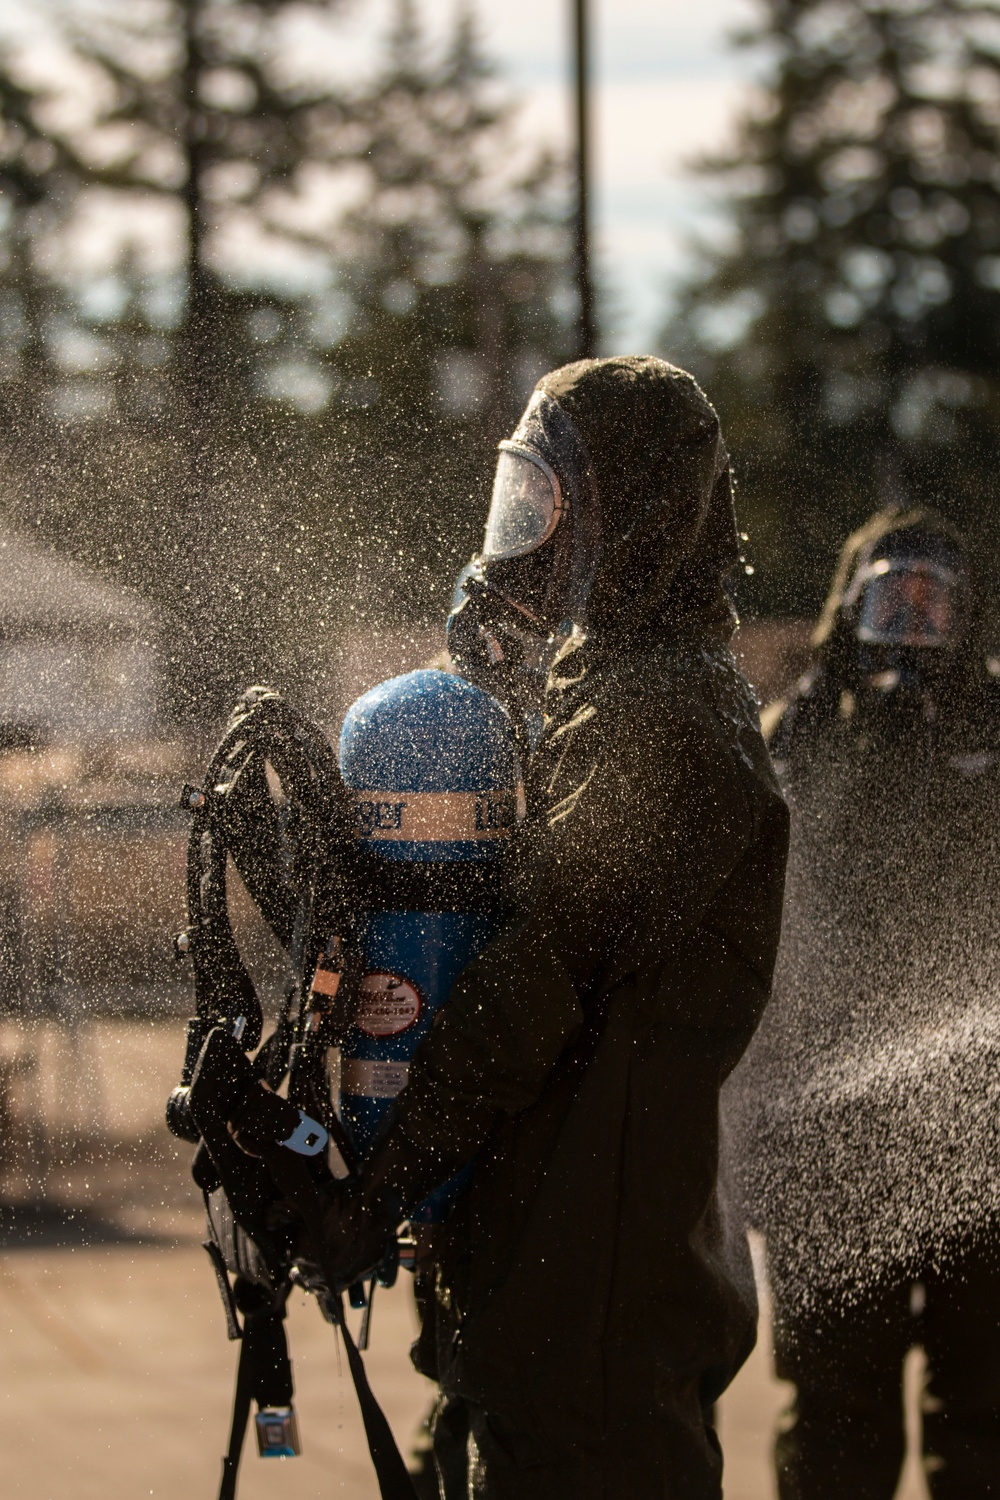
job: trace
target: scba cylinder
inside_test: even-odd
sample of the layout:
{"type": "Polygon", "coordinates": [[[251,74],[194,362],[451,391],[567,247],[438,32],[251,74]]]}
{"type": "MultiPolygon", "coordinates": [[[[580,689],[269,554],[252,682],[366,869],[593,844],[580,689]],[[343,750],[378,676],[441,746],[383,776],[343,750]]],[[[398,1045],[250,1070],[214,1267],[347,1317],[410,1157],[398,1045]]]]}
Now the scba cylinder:
{"type": "MultiPolygon", "coordinates": [[[[507,902],[504,865],[519,816],[518,758],[510,719],[494,698],[460,678],[437,670],[420,670],[389,680],[361,697],[348,711],[340,738],[342,778],[351,798],[368,895],[361,935],[365,969],[355,1023],[341,1051],[341,1117],[360,1155],[366,1154],[392,1101],[406,1083],[411,1058],[459,974],[499,931],[507,902]]],[[[450,1195],[445,1191],[431,1198],[417,1217],[431,1222],[446,1212],[450,1195]]]]}

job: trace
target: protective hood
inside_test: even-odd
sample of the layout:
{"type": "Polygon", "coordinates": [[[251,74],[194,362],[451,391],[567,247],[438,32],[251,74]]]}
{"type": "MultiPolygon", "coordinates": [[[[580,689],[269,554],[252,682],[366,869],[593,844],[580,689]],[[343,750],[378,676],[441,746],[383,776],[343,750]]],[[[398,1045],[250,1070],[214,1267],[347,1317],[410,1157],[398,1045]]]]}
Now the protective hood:
{"type": "MultiPolygon", "coordinates": [[[[851,678],[855,647],[855,624],[851,584],[866,561],[885,553],[908,553],[958,564],[965,574],[965,545],[961,534],[945,519],[928,507],[892,505],[878,512],[847,539],[840,554],[829,594],[813,635],[812,643],[820,660],[839,682],[851,678]]],[[[958,653],[967,656],[977,633],[974,627],[973,602],[970,598],[967,602],[965,629],[958,653]]]]}
{"type": "Polygon", "coordinates": [[[670,636],[681,631],[727,639],[736,622],[721,582],[739,557],[728,457],[715,411],[691,375],[658,358],[637,356],[578,361],[547,374],[538,384],[533,402],[536,409],[555,409],[575,430],[574,444],[556,443],[543,456],[552,465],[569,497],[570,520],[590,557],[584,624],[591,642],[670,636]],[[568,473],[564,452],[573,452],[568,473]]]}

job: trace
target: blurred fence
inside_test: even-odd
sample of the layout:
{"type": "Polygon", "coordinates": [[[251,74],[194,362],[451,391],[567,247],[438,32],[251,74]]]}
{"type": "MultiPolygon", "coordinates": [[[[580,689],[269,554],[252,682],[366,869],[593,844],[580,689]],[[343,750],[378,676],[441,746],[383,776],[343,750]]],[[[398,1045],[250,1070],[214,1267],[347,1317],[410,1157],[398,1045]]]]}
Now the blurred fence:
{"type": "Polygon", "coordinates": [[[15,868],[6,871],[0,898],[0,952],[8,1011],[59,1018],[101,1014],[149,1016],[177,1013],[188,1005],[188,977],[173,955],[172,937],[184,924],[184,873],[187,821],[178,808],[126,804],[77,809],[56,805],[20,813],[12,846],[17,852],[15,868]]]}
{"type": "Polygon", "coordinates": [[[178,805],[179,786],[196,750],[189,745],[158,743],[0,753],[0,1174],[7,1189],[15,1175],[38,1196],[54,1163],[94,1153],[111,1139],[125,1139],[152,1130],[162,1110],[162,1095],[142,1103],[140,1054],[152,1061],[161,1045],[176,1055],[179,1045],[174,1039],[191,1007],[191,975],[174,959],[172,937],[184,924],[184,876],[187,822],[178,805]]]}

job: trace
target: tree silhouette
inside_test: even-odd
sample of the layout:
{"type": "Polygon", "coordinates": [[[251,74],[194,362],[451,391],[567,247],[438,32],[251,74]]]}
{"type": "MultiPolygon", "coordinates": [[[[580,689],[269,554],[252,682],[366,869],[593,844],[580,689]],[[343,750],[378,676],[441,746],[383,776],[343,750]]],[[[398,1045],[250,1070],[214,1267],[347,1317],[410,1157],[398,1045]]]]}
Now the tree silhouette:
{"type": "Polygon", "coordinates": [[[669,348],[698,366],[722,406],[744,481],[743,510],[754,523],[763,570],[757,597],[772,609],[812,608],[842,534],[882,498],[905,491],[928,497],[961,522],[985,534],[995,492],[995,428],[1000,352],[1000,16],[995,7],[944,0],[764,0],[760,25],[743,42],[766,47],[771,69],[760,101],[743,123],[731,157],[706,166],[727,191],[731,241],[722,252],[703,249],[703,270],[685,289],[665,337],[669,348]]]}
{"type": "MultiPolygon", "coordinates": [[[[415,5],[399,0],[373,77],[346,82],[293,60],[283,28],[303,8],[286,0],[76,0],[58,11],[61,69],[86,74],[76,113],[51,109],[47,83],[20,103],[63,176],[42,181],[45,214],[61,223],[62,329],[65,359],[50,361],[48,403],[11,388],[31,432],[8,446],[12,469],[30,469],[29,505],[46,533],[155,598],[168,617],[175,707],[201,720],[252,676],[276,674],[287,683],[351,621],[422,618],[441,611],[454,574],[480,538],[494,449],[539,373],[571,352],[573,317],[566,188],[561,163],[518,135],[518,112],[483,55],[470,12],[461,11],[442,46],[429,45],[415,5]],[[94,204],[127,228],[118,262],[99,288],[71,261],[76,223],[94,204]],[[143,263],[137,225],[154,209],[178,253],[153,275],[143,263]],[[377,554],[379,584],[372,588],[370,559],[377,554]]],[[[330,8],[316,0],[317,25],[330,8]]]]}

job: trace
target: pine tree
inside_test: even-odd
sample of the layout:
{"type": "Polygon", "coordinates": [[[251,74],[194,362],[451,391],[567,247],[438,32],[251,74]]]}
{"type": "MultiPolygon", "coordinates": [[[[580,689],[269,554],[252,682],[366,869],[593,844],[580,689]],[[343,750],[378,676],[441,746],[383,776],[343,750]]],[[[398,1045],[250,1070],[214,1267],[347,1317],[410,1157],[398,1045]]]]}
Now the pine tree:
{"type": "Polygon", "coordinates": [[[530,364],[543,364],[572,337],[558,310],[566,257],[565,190],[559,165],[548,151],[516,154],[516,109],[495,83],[494,70],[480,48],[471,12],[460,9],[449,41],[440,57],[429,54],[413,0],[398,0],[384,67],[366,91],[348,102],[345,124],[350,133],[347,159],[366,168],[369,183],[360,203],[345,216],[334,239],[344,287],[355,309],[355,322],[337,358],[340,363],[377,368],[385,399],[413,400],[412,380],[427,382],[419,399],[429,407],[435,394],[446,410],[465,416],[476,410],[493,426],[519,401],[530,364]]]}
{"type": "Polygon", "coordinates": [[[99,72],[104,100],[92,125],[90,150],[77,138],[76,145],[89,182],[181,202],[185,217],[182,309],[174,343],[178,374],[196,425],[203,422],[205,406],[258,392],[253,315],[263,309],[267,324],[298,304],[297,290],[262,275],[251,285],[226,257],[226,239],[241,226],[259,234],[282,235],[294,255],[295,233],[276,220],[271,207],[275,189],[292,186],[307,154],[302,135],[303,98],[294,81],[283,76],[275,29],[289,0],[130,0],[89,0],[68,15],[66,26],[73,49],[99,72]]]}
{"type": "Polygon", "coordinates": [[[38,82],[32,80],[16,47],[7,39],[0,44],[0,394],[7,431],[22,429],[26,411],[33,405],[45,406],[58,375],[53,358],[52,337],[64,299],[43,265],[45,240],[69,214],[78,187],[73,158],[43,125],[47,93],[38,82]]]}
{"type": "Polygon", "coordinates": [[[1000,16],[994,6],[937,0],[762,0],[763,21],[745,42],[765,46],[771,62],[761,104],[745,119],[734,154],[709,170],[728,187],[731,243],[722,253],[703,249],[705,272],[685,288],[666,336],[670,350],[699,367],[722,408],[744,482],[743,511],[753,521],[759,558],[768,560],[758,598],[774,609],[812,609],[842,534],[890,492],[919,494],[975,529],[996,495],[994,426],[1000,403],[1000,16]]]}
{"type": "Polygon", "coordinates": [[[60,15],[62,41],[92,74],[93,119],[55,131],[61,148],[74,158],[83,187],[173,208],[182,225],[182,260],[172,273],[174,312],[158,325],[150,305],[171,288],[141,287],[130,264],[118,266],[119,311],[96,332],[113,348],[113,375],[96,371],[96,380],[115,395],[118,421],[129,433],[107,427],[92,434],[92,468],[120,497],[119,506],[101,508],[81,524],[91,547],[111,553],[173,612],[176,706],[203,714],[205,703],[227,698],[241,678],[267,665],[265,590],[242,587],[246,555],[241,531],[250,513],[269,504],[264,473],[243,461],[246,433],[258,423],[278,350],[296,343],[302,288],[262,271],[255,278],[235,263],[226,246],[240,233],[282,245],[292,262],[299,244],[275,204],[282,193],[292,193],[307,155],[303,118],[313,101],[284,68],[277,32],[289,0],[81,0],[60,15]],[[152,521],[160,540],[155,557],[147,547],[115,548],[114,532],[141,530],[152,521]],[[156,476],[151,492],[140,498],[120,468],[132,446],[132,467],[156,476]]]}
{"type": "Polygon", "coordinates": [[[358,455],[359,519],[396,545],[383,548],[390,574],[406,570],[405,588],[385,588],[378,607],[413,609],[417,600],[438,598],[480,539],[496,440],[512,423],[539,373],[570,356],[574,336],[566,185],[563,166],[548,150],[527,146],[517,135],[518,112],[484,55],[470,10],[460,7],[448,40],[438,52],[429,47],[414,0],[398,0],[381,67],[369,84],[340,101],[341,114],[327,135],[328,160],[362,176],[355,203],[332,229],[331,241],[347,332],[329,352],[336,390],[329,419],[340,428],[342,444],[358,455]]]}
{"type": "Polygon", "coordinates": [[[572,328],[565,184],[559,162],[518,138],[516,109],[492,75],[467,12],[460,13],[444,48],[429,48],[415,9],[401,0],[377,75],[353,88],[293,74],[279,34],[291,0],[76,0],[59,12],[65,46],[90,76],[91,119],[47,116],[47,131],[80,201],[96,189],[123,202],[159,202],[183,225],[181,262],[163,283],[152,283],[125,259],[101,290],[68,277],[67,345],[86,356],[62,376],[62,393],[92,418],[47,426],[16,453],[31,464],[31,502],[49,535],[158,599],[171,621],[176,706],[202,719],[253,675],[295,681],[295,658],[328,652],[345,620],[440,616],[454,574],[480,539],[496,439],[508,428],[536,375],[571,352],[572,328]],[[244,274],[229,253],[235,228],[281,246],[282,263],[310,257],[315,283],[244,274]],[[356,184],[354,206],[321,223],[314,206],[301,214],[324,175],[356,184]]]}

